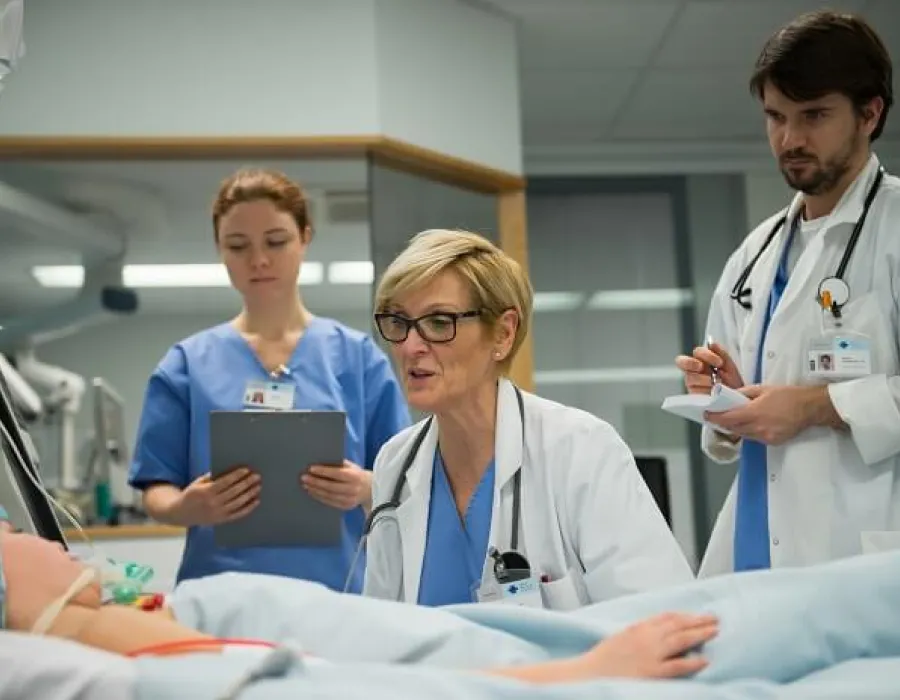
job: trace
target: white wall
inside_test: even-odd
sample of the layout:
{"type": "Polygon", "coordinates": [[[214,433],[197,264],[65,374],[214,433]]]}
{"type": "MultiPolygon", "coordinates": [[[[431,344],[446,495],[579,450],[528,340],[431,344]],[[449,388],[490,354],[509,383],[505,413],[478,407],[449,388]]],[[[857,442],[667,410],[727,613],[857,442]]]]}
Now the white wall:
{"type": "Polygon", "coordinates": [[[378,82],[378,111],[383,134],[514,173],[522,172],[518,53],[515,28],[511,21],[464,3],[445,0],[378,0],[376,6],[376,47],[378,82]]]}
{"type": "Polygon", "coordinates": [[[234,135],[238,136],[363,134],[378,133],[374,48],[374,0],[266,0],[264,9],[252,2],[220,2],[216,0],[183,0],[172,4],[134,0],[42,0],[28,3],[25,33],[27,56],[5,90],[0,133],[38,135],[234,135]]]}
{"type": "Polygon", "coordinates": [[[180,0],[174,3],[128,0],[30,0],[25,28],[28,55],[4,91],[0,135],[81,136],[326,137],[385,135],[429,149],[518,174],[522,171],[516,37],[513,21],[457,0],[271,0],[262,3],[212,0],[180,0]]]}

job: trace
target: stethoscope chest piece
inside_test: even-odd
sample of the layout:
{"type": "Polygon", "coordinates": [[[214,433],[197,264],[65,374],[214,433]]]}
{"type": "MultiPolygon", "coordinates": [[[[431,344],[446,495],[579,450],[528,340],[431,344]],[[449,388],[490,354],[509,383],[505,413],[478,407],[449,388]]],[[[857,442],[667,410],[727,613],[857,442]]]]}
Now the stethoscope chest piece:
{"type": "Polygon", "coordinates": [[[529,561],[522,555],[518,552],[512,550],[501,553],[494,548],[490,548],[489,555],[493,561],[493,571],[496,581],[501,584],[510,583],[529,578],[531,574],[529,561]]]}
{"type": "Polygon", "coordinates": [[[828,277],[820,282],[817,292],[817,301],[823,309],[831,311],[836,317],[840,315],[840,309],[850,300],[850,290],[849,286],[843,279],[836,277],[828,277]]]}

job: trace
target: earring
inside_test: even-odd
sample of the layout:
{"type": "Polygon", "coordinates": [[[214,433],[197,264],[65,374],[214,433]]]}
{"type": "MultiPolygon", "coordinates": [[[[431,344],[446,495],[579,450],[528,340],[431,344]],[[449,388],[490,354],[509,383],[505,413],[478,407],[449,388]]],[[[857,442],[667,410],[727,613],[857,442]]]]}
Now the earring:
{"type": "Polygon", "coordinates": [[[496,351],[495,353],[495,357],[496,359],[500,359],[502,354],[500,351],[496,351]]]}

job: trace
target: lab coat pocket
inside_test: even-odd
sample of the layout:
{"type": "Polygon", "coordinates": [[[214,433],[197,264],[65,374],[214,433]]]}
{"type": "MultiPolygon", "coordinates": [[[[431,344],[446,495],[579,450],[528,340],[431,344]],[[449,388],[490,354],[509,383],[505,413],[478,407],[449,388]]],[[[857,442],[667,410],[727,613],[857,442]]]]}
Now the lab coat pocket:
{"type": "Polygon", "coordinates": [[[564,577],[553,581],[541,583],[541,592],[544,609],[564,612],[577,609],[584,605],[580,591],[583,587],[579,585],[581,576],[576,570],[570,569],[564,577]]]}
{"type": "Polygon", "coordinates": [[[900,531],[863,531],[860,533],[862,550],[862,554],[872,554],[896,550],[900,550],[900,531]]]}

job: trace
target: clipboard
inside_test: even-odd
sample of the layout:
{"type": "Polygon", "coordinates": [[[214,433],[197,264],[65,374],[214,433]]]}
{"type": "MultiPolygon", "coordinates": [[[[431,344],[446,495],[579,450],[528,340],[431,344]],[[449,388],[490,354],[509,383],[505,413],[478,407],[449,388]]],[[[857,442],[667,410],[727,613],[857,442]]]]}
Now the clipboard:
{"type": "Polygon", "coordinates": [[[345,413],[340,411],[270,410],[248,411],[211,411],[210,416],[210,472],[213,479],[245,464],[261,477],[260,503],[255,510],[242,519],[212,527],[216,546],[231,548],[262,547],[332,547],[340,545],[344,512],[315,500],[301,487],[300,476],[313,464],[341,466],[344,462],[346,422],[345,413]]]}

